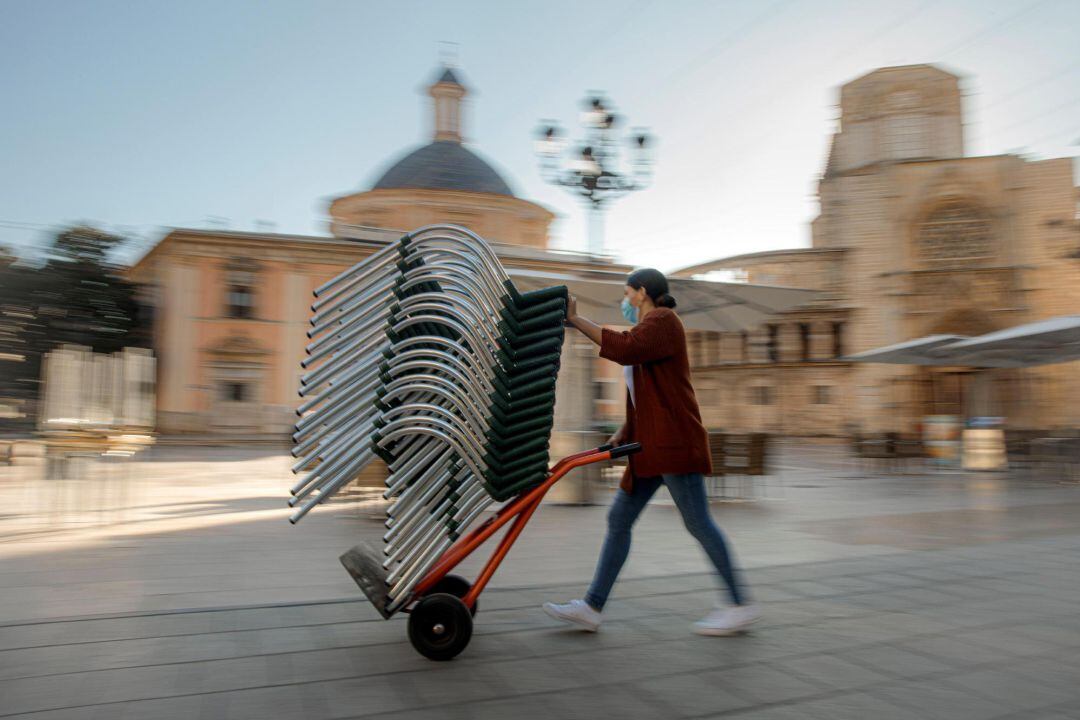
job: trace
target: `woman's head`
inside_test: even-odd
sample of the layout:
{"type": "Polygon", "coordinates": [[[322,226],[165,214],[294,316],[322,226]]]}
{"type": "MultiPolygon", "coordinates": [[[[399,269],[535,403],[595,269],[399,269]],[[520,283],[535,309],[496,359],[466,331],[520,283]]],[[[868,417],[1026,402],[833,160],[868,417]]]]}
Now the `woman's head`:
{"type": "Polygon", "coordinates": [[[669,288],[667,279],[660,271],[650,268],[635,270],[628,277],[624,291],[625,296],[633,307],[638,308],[642,307],[646,298],[657,307],[676,308],[676,299],[669,294],[669,288]]]}

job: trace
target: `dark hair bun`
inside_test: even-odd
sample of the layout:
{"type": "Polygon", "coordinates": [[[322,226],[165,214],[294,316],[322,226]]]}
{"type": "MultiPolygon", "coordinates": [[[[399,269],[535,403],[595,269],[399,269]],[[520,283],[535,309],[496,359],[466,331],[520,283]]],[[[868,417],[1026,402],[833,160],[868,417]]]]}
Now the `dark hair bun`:
{"type": "Polygon", "coordinates": [[[669,287],[667,279],[660,271],[650,268],[644,268],[632,272],[627,279],[627,285],[636,290],[644,288],[649,298],[654,302],[657,307],[676,308],[676,301],[669,293],[669,287]]]}

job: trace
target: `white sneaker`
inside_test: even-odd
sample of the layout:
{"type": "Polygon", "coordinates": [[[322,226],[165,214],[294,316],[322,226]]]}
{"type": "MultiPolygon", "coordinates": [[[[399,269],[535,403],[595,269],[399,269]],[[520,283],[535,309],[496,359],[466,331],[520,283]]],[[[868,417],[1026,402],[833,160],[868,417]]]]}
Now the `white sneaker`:
{"type": "Polygon", "coordinates": [[[756,605],[744,605],[716,609],[707,616],[693,625],[694,633],[710,636],[727,636],[736,634],[745,630],[760,618],[760,611],[756,605]]]}
{"type": "Polygon", "coordinates": [[[581,599],[575,599],[565,604],[557,604],[549,602],[543,604],[543,610],[550,616],[558,620],[574,624],[589,632],[597,632],[602,620],[601,613],[594,609],[581,599]]]}

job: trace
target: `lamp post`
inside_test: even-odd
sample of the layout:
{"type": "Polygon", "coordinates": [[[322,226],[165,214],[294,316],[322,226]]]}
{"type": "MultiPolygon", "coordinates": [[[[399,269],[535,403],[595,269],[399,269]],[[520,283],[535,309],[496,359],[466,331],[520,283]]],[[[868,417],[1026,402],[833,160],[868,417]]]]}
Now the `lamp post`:
{"type": "Polygon", "coordinates": [[[651,178],[651,137],[644,129],[634,128],[620,141],[618,129],[623,119],[613,112],[608,101],[596,92],[585,99],[581,120],[584,132],[582,140],[568,143],[560,127],[553,122],[545,122],[539,127],[536,148],[543,179],[549,183],[565,187],[585,200],[588,208],[588,251],[594,255],[603,254],[603,213],[610,201],[631,192],[647,187],[651,178]],[[629,146],[628,157],[624,165],[620,146],[624,142],[629,146]]]}
{"type": "MultiPolygon", "coordinates": [[[[611,110],[610,103],[598,93],[592,93],[585,100],[581,120],[584,132],[582,140],[568,144],[561,129],[553,122],[543,122],[538,130],[536,149],[544,181],[566,188],[586,201],[588,212],[588,252],[594,256],[604,254],[602,214],[613,199],[647,186],[650,179],[651,137],[642,129],[634,129],[620,139],[619,127],[622,119],[611,110]],[[628,146],[628,159],[624,162],[620,146],[625,142],[628,146]]],[[[571,376],[576,376],[581,384],[572,383],[563,390],[569,403],[555,403],[564,410],[558,437],[567,444],[567,450],[578,450],[593,446],[595,411],[593,374],[596,351],[589,342],[574,342],[567,347],[572,352],[565,359],[571,376]]],[[[558,500],[575,503],[591,503],[590,485],[597,480],[598,466],[590,474],[580,473],[571,484],[563,481],[558,500]]]]}

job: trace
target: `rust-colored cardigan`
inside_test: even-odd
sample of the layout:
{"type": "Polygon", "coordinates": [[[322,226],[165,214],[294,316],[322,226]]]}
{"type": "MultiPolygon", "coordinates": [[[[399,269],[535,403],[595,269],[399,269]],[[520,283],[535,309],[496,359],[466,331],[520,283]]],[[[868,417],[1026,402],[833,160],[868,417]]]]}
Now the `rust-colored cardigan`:
{"type": "Polygon", "coordinates": [[[625,441],[642,443],[642,452],[631,456],[620,486],[625,492],[631,492],[634,478],[652,477],[663,474],[712,473],[707,434],[703,425],[691,381],[684,327],[675,312],[667,308],[655,308],[630,330],[622,332],[604,328],[602,334],[600,356],[624,366],[633,365],[634,395],[633,403],[627,391],[625,441]]]}

